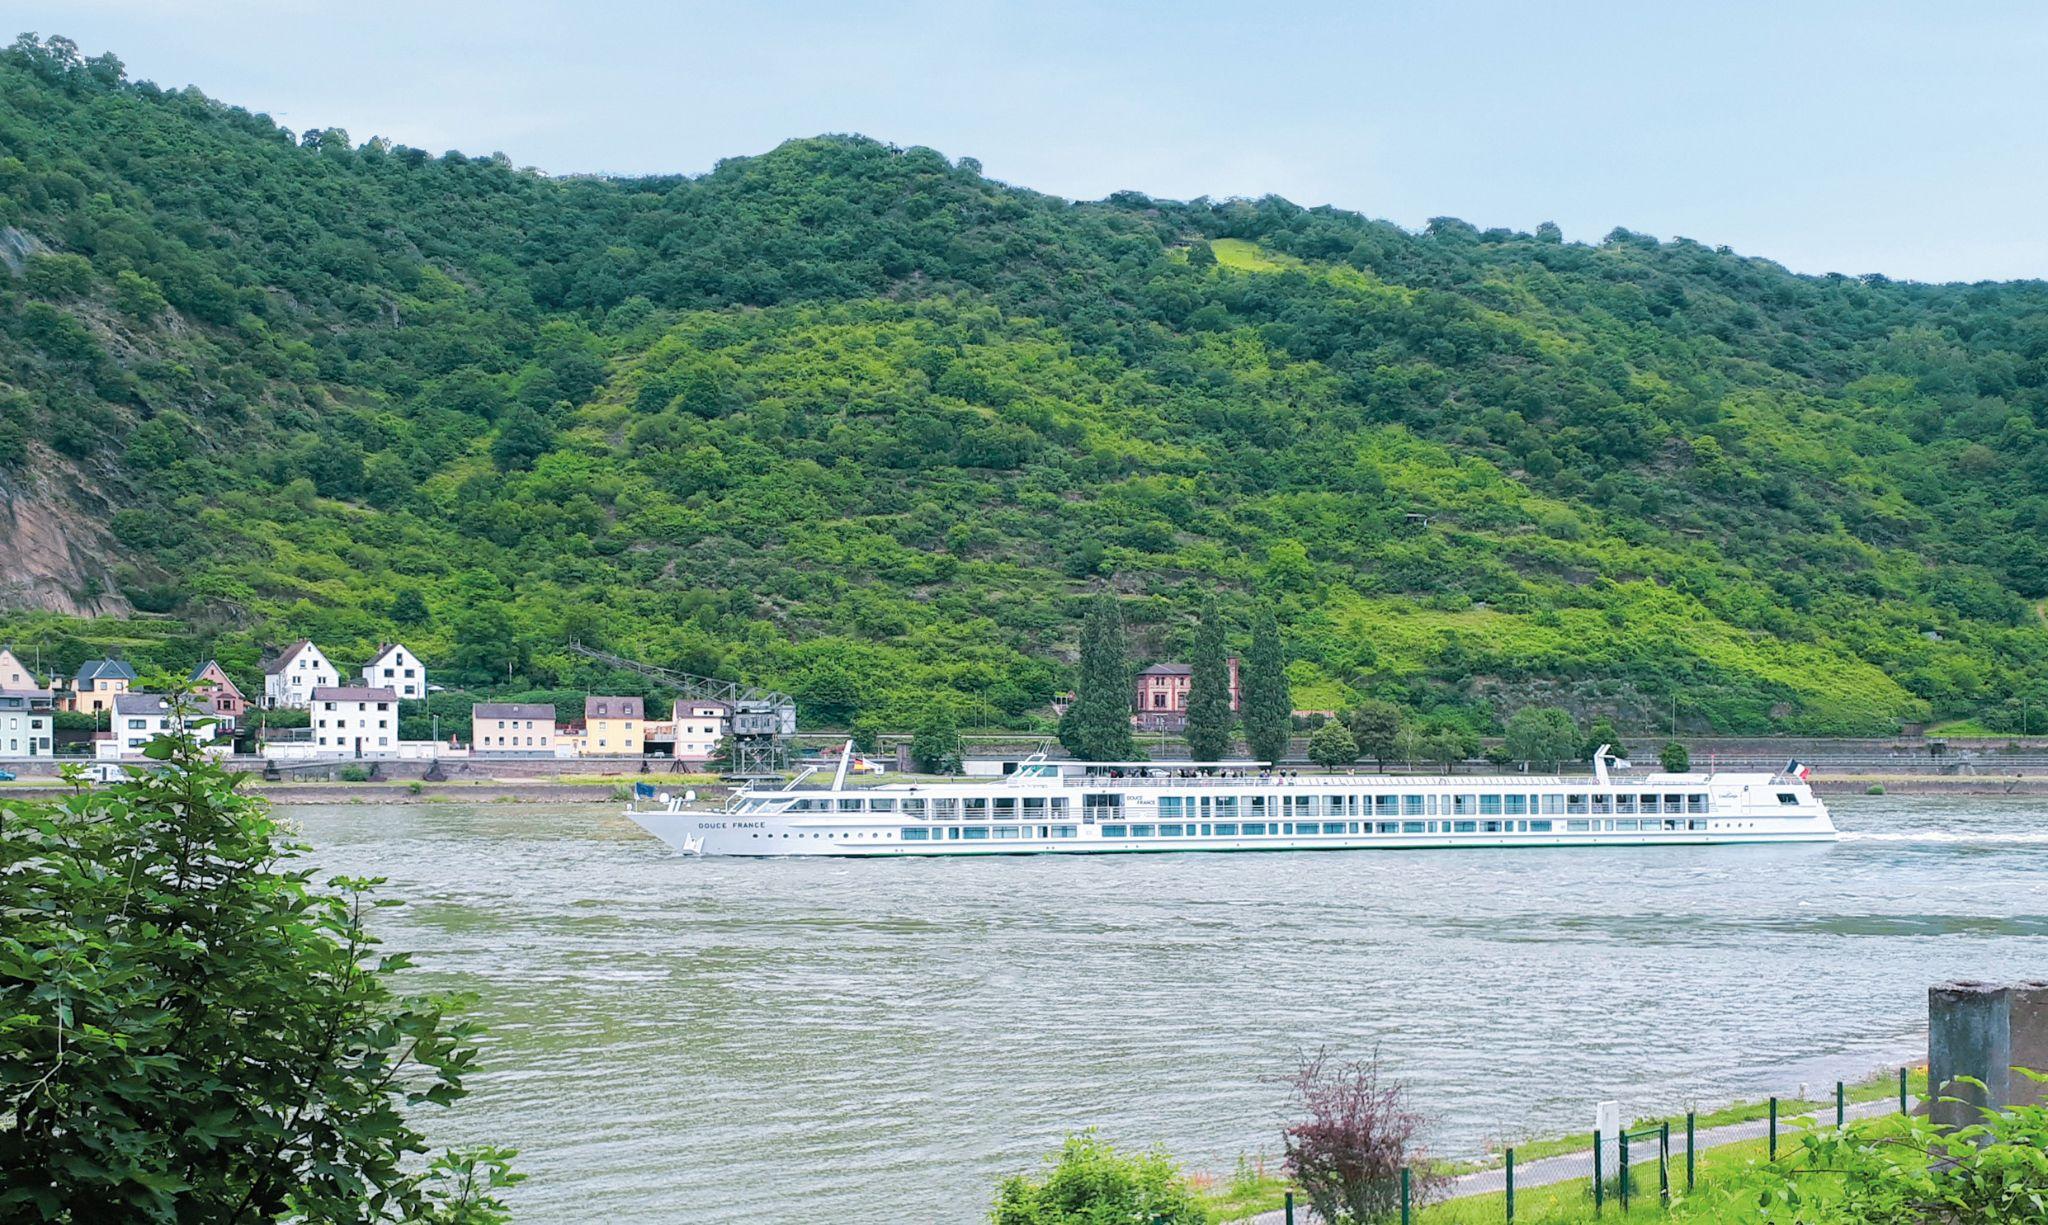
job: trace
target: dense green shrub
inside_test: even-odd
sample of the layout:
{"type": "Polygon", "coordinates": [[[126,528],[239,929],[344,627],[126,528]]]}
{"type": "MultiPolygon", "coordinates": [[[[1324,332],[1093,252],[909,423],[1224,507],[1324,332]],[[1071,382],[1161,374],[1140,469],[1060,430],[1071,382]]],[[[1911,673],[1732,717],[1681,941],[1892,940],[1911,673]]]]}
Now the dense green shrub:
{"type": "Polygon", "coordinates": [[[1002,1181],[990,1219],[992,1225],[1205,1225],[1208,1215],[1178,1167],[1162,1152],[1125,1155],[1091,1132],[1069,1137],[1057,1155],[1048,1159],[1046,1171],[1040,1176],[1015,1175],[1002,1181]]]}

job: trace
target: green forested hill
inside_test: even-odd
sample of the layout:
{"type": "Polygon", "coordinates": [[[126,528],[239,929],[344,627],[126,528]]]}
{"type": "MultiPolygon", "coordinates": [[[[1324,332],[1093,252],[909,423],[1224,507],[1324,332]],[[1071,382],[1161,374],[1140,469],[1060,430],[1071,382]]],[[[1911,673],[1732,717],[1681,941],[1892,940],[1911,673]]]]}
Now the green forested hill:
{"type": "MultiPolygon", "coordinates": [[[[0,613],[0,638],[46,642],[63,661],[111,641],[170,660],[205,646],[246,673],[263,646],[310,634],[347,662],[400,635],[456,681],[514,687],[576,683],[564,640],[791,688],[813,723],[904,719],[935,699],[971,722],[1028,723],[1067,677],[1082,595],[1113,576],[1149,655],[1181,651],[1196,593],[1214,587],[1237,616],[1260,594],[1279,603],[1299,706],[1332,708],[1369,693],[1481,727],[1531,697],[1706,729],[1884,733],[1903,720],[1971,716],[2012,728],[2024,692],[2038,732],[2048,718],[2048,286],[1937,286],[1793,275],[1765,260],[1617,231],[1595,247],[1439,218],[1422,232],[1284,201],[1060,200],[986,180],[973,161],[846,136],[799,140],[695,178],[549,179],[495,155],[434,154],[327,130],[295,134],[192,91],[162,91],[60,42],[20,42],[0,67],[0,484],[20,516],[63,516],[74,541],[104,527],[112,564],[71,568],[79,594],[161,625],[0,613]]],[[[65,568],[20,546],[8,564],[65,568]]]]}

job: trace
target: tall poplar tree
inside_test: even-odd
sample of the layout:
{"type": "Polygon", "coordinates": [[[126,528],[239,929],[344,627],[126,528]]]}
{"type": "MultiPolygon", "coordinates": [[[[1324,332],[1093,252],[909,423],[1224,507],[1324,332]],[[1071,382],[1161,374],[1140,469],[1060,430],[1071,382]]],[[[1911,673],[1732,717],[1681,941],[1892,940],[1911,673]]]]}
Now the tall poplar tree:
{"type": "Polygon", "coordinates": [[[1292,734],[1292,704],[1285,671],[1277,622],[1271,604],[1262,601],[1255,612],[1253,633],[1242,679],[1244,731],[1253,758],[1276,763],[1286,755],[1292,734]]]}
{"type": "Polygon", "coordinates": [[[1190,662],[1192,668],[1185,733],[1192,759],[1203,762],[1223,760],[1230,750],[1234,716],[1231,710],[1227,655],[1223,623],[1213,595],[1202,601],[1190,662]]]}
{"type": "Polygon", "coordinates": [[[1080,644],[1080,673],[1077,699],[1060,721],[1059,737],[1064,747],[1078,759],[1096,761],[1131,760],[1136,756],[1131,724],[1132,683],[1125,635],[1114,593],[1106,589],[1095,597],[1083,626],[1080,644]]]}

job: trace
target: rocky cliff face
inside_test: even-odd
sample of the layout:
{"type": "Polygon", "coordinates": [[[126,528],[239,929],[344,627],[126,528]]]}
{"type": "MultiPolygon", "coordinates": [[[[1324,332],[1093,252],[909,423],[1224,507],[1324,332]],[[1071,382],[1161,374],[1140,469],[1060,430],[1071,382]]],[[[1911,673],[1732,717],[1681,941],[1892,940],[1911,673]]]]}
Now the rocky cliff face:
{"type": "Polygon", "coordinates": [[[0,609],[27,608],[81,615],[125,615],[133,611],[114,581],[112,562],[118,548],[99,519],[79,512],[79,506],[93,502],[70,470],[58,468],[27,476],[0,475],[0,609]]]}

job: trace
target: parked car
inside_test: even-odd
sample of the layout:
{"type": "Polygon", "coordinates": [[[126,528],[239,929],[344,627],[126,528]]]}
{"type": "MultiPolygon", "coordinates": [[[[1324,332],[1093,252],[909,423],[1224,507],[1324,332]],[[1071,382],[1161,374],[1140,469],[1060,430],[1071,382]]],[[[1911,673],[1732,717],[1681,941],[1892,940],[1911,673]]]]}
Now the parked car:
{"type": "Polygon", "coordinates": [[[12,772],[0,767],[0,782],[15,781],[17,776],[12,772]]]}

